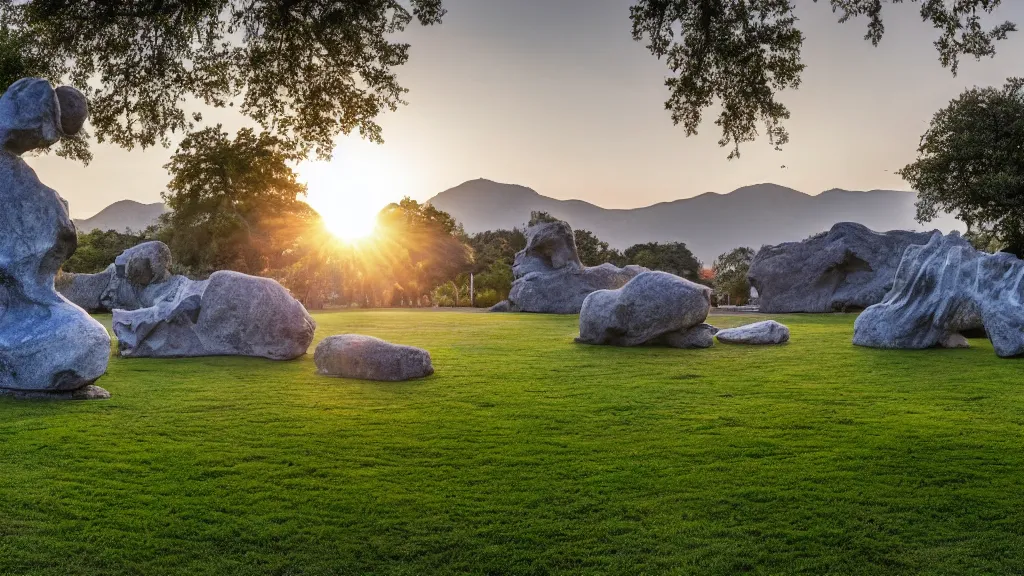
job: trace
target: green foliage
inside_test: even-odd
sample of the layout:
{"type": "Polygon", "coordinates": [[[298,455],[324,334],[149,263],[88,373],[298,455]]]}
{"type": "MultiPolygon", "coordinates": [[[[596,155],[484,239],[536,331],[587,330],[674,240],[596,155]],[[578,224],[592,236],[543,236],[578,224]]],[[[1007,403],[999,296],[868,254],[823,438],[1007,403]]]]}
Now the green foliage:
{"type": "Polygon", "coordinates": [[[253,274],[265,274],[294,262],[294,249],[319,221],[319,216],[306,204],[297,198],[306,194],[305,186],[297,181],[289,163],[298,159],[297,155],[284,141],[266,132],[257,135],[252,129],[241,129],[233,140],[219,125],[189,134],[166,166],[171,178],[163,197],[170,211],[161,218],[165,229],[162,234],[179,264],[200,276],[222,268],[253,274]]]}
{"type": "Polygon", "coordinates": [[[666,243],[650,242],[631,246],[624,251],[624,255],[629,263],[645,267],[650,269],[668,272],[695,282],[700,281],[701,264],[683,242],[670,242],[666,243]]]}
{"type": "Polygon", "coordinates": [[[462,228],[450,215],[431,206],[406,198],[386,207],[378,215],[377,230],[373,236],[357,243],[342,242],[319,227],[305,232],[290,255],[297,261],[275,276],[310,309],[322,308],[325,304],[366,307],[392,307],[427,306],[440,300],[445,305],[456,305],[456,294],[444,285],[454,280],[461,287],[459,305],[468,305],[468,273],[473,267],[472,250],[467,244],[462,228]]]}
{"type": "MultiPolygon", "coordinates": [[[[0,573],[51,576],[327,574],[845,574],[1017,574],[1024,570],[1021,427],[1020,364],[997,358],[987,340],[973,340],[969,350],[883,351],[851,346],[853,315],[795,315],[776,318],[792,328],[792,340],[783,347],[720,346],[705,350],[597,347],[572,344],[578,328],[576,316],[405,311],[315,313],[318,340],[331,334],[360,333],[430,350],[436,374],[403,385],[317,377],[311,354],[290,362],[225,357],[169,360],[111,358],[108,374],[97,383],[113,393],[109,401],[70,403],[20,402],[0,397],[0,573]]],[[[727,327],[753,321],[751,317],[713,316],[713,325],[727,327]]]]}
{"type": "MultiPolygon", "coordinates": [[[[647,48],[659,59],[664,57],[672,75],[665,81],[671,95],[665,105],[675,124],[682,124],[688,136],[695,135],[703,120],[703,111],[713,107],[721,110],[716,121],[722,132],[721,146],[731,146],[730,159],[739,156],[739,144],[756,139],[760,126],[777,149],[788,141],[789,135],[782,123],[790,117],[789,109],[776,98],[780,91],[798,88],[804,67],[800,57],[804,36],[796,27],[797,19],[793,14],[794,0],[638,0],[631,8],[632,31],[635,41],[647,41],[647,48]]],[[[980,58],[994,55],[996,43],[1017,29],[1010,21],[986,29],[980,20],[1001,5],[1001,0],[919,0],[921,17],[941,32],[936,44],[941,64],[956,73],[960,56],[980,58]]],[[[882,9],[885,0],[827,0],[842,22],[866,15],[869,21],[866,39],[877,45],[883,36],[882,9]]]]}
{"type": "Polygon", "coordinates": [[[598,237],[588,230],[582,229],[574,229],[574,238],[580,260],[584,265],[591,266],[599,265],[607,262],[619,266],[625,265],[626,259],[622,253],[614,248],[610,248],[608,243],[601,241],[598,237]]]}
{"type": "Polygon", "coordinates": [[[475,306],[479,308],[489,308],[493,306],[506,298],[507,294],[503,297],[495,289],[485,289],[483,290],[478,290],[475,299],[475,306]]]}
{"type": "Polygon", "coordinates": [[[501,261],[510,267],[514,260],[516,253],[524,249],[526,245],[526,238],[523,230],[516,228],[510,230],[501,229],[477,233],[471,236],[468,241],[474,252],[474,272],[480,273],[490,268],[493,263],[501,261]]]}
{"type": "Polygon", "coordinates": [[[899,172],[918,193],[917,217],[922,223],[931,220],[941,211],[949,212],[967,224],[971,235],[979,247],[1003,249],[1024,258],[1024,78],[1010,78],[1002,88],[976,88],[968,90],[935,115],[921,140],[918,159],[899,172]]]}
{"type": "MultiPolygon", "coordinates": [[[[381,111],[397,109],[406,90],[399,84],[393,69],[409,60],[409,45],[394,40],[415,18],[425,25],[439,23],[444,13],[441,0],[389,0],[365,1],[201,0],[193,2],[136,1],[117,3],[57,0],[0,0],[0,20],[9,33],[32,42],[31,65],[37,54],[44,57],[46,78],[70,82],[87,93],[93,106],[91,120],[99,141],[109,140],[126,148],[169,143],[169,133],[191,131],[202,117],[187,117],[182,104],[193,98],[215,107],[235,106],[248,117],[304,152],[314,150],[323,158],[330,157],[335,136],[356,130],[378,142],[381,132],[374,119],[381,111]]],[[[6,87],[32,66],[1,69],[0,84],[6,87]]]]}
{"type": "Polygon", "coordinates": [[[156,232],[156,228],[152,227],[144,232],[134,232],[130,231],[120,232],[111,230],[105,231],[96,230],[78,233],[78,244],[75,252],[62,266],[62,271],[72,273],[96,273],[101,272],[107,268],[121,252],[148,240],[154,239],[156,232]]]}
{"type": "Polygon", "coordinates": [[[751,247],[740,247],[719,256],[713,266],[714,277],[712,286],[718,295],[729,295],[729,303],[737,305],[748,303],[751,288],[747,277],[750,265],[757,252],[751,247]]]}
{"type": "Polygon", "coordinates": [[[551,214],[545,211],[531,211],[531,217],[527,225],[528,227],[543,223],[558,222],[560,219],[551,215],[551,214]]]}
{"type": "Polygon", "coordinates": [[[484,271],[476,274],[474,280],[475,287],[478,291],[490,291],[498,295],[497,302],[507,298],[514,278],[511,265],[504,260],[496,260],[484,271]]]}

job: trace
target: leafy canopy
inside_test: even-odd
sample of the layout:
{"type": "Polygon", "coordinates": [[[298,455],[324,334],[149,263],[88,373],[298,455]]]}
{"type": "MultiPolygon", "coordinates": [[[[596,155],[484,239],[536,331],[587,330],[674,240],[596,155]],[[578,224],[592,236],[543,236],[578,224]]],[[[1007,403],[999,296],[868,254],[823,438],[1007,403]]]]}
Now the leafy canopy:
{"type": "Polygon", "coordinates": [[[166,166],[171,178],[163,197],[171,211],[162,217],[166,229],[163,233],[178,263],[197,274],[204,274],[217,269],[230,269],[253,274],[259,274],[284,266],[287,255],[301,237],[313,228],[319,217],[308,205],[297,198],[307,193],[289,164],[297,154],[279,138],[266,132],[259,134],[248,128],[240,129],[234,139],[218,125],[189,134],[166,166]]]}
{"type": "MultiPolygon", "coordinates": [[[[795,0],[639,0],[631,9],[632,30],[635,41],[647,41],[647,48],[659,59],[664,57],[672,74],[665,82],[671,93],[666,105],[675,124],[682,124],[688,136],[696,135],[705,111],[717,103],[722,109],[716,121],[722,132],[720,146],[731,146],[730,159],[739,157],[739,144],[756,139],[761,125],[771,144],[778,149],[790,139],[783,122],[790,118],[790,111],[776,97],[780,91],[798,88],[804,67],[800,56],[804,37],[797,28],[794,13],[795,0]]],[[[941,64],[956,74],[960,56],[993,56],[996,42],[1017,29],[1013,23],[1006,22],[987,29],[981,24],[981,16],[994,12],[1002,0],[910,0],[920,4],[920,17],[940,31],[935,43],[941,64]]],[[[841,23],[860,16],[868,17],[867,39],[877,46],[884,33],[882,10],[889,0],[827,0],[841,23]]],[[[903,0],[890,0],[894,4],[901,4],[903,0]]]]}
{"type": "Polygon", "coordinates": [[[1024,78],[1010,78],[1002,88],[988,87],[968,90],[934,115],[929,127],[921,139],[918,158],[899,172],[918,193],[917,218],[921,223],[935,218],[940,211],[952,213],[968,225],[969,233],[981,244],[1024,256],[1024,78]]]}
{"type": "Polygon", "coordinates": [[[713,265],[713,287],[718,294],[728,294],[730,303],[743,304],[750,298],[750,285],[747,277],[750,265],[756,253],[754,249],[747,247],[740,247],[719,256],[713,265]]]}
{"type": "Polygon", "coordinates": [[[407,62],[410,45],[395,41],[395,34],[404,30],[414,19],[425,25],[439,23],[444,13],[441,0],[127,0],[119,3],[85,0],[0,0],[0,83],[5,87],[24,75],[42,76],[54,82],[69,82],[85,92],[91,103],[91,121],[99,142],[108,140],[126,148],[168,145],[170,133],[191,131],[202,117],[186,113],[184,103],[193,98],[213,107],[237,106],[242,113],[305,154],[313,150],[323,159],[331,157],[334,136],[356,130],[375,141],[381,141],[381,130],[374,120],[381,111],[397,109],[406,90],[399,84],[393,68],[407,62]]]}

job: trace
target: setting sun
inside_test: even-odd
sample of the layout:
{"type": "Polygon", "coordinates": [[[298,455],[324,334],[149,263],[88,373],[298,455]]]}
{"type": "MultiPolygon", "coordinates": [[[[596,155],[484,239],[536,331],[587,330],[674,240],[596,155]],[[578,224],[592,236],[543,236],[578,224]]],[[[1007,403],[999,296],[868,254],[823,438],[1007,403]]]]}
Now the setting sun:
{"type": "Polygon", "coordinates": [[[307,184],[308,192],[307,202],[320,213],[327,229],[341,240],[352,241],[370,236],[375,230],[377,213],[388,204],[399,200],[407,193],[408,187],[399,162],[391,155],[386,147],[352,136],[340,140],[335,150],[333,159],[329,162],[309,161],[302,163],[298,169],[301,179],[307,184]]]}

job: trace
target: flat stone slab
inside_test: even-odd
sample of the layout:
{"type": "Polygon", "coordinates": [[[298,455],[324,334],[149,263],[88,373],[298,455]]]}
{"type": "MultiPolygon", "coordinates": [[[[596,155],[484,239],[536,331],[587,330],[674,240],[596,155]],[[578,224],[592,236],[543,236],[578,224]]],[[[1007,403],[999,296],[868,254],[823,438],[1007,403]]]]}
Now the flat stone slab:
{"type": "Polygon", "coordinates": [[[46,392],[47,391],[33,391],[11,390],[0,388],[0,395],[22,400],[102,400],[109,399],[111,395],[108,391],[100,387],[93,385],[87,385],[83,387],[75,390],[46,392]]]}
{"type": "Polygon", "coordinates": [[[790,338],[790,332],[788,327],[773,320],[769,320],[718,331],[717,336],[719,342],[733,344],[772,345],[788,342],[790,338]]]}
{"type": "Polygon", "coordinates": [[[320,375],[366,380],[383,381],[403,381],[432,375],[434,371],[429,351],[409,346],[394,344],[374,337],[354,334],[327,336],[317,347],[314,354],[314,362],[320,375]]]}

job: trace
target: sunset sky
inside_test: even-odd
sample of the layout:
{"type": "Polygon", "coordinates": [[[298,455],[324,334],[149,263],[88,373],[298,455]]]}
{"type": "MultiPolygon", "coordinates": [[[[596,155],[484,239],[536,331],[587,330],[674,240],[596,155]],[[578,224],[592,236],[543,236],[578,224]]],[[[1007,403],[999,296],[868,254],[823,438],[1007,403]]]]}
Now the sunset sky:
{"type": "MultiPolygon", "coordinates": [[[[917,3],[885,7],[886,36],[878,49],[863,40],[864,20],[839,25],[826,2],[802,2],[798,13],[805,36],[804,57],[807,67],[800,90],[783,95],[792,112],[790,145],[778,153],[763,141],[743,146],[740,160],[727,161],[728,150],[717,147],[716,112],[709,112],[699,137],[687,138],[664,111],[666,67],[630,38],[629,0],[445,0],[449,13],[440,27],[413,27],[402,37],[412,44],[410,64],[398,70],[410,105],[380,118],[386,142],[382,147],[362,142],[355,136],[340,140],[333,163],[307,163],[298,168],[310,185],[311,204],[373,210],[406,194],[420,201],[464,181],[480,177],[529,186],[546,195],[562,199],[578,198],[606,207],[627,208],[770,181],[813,194],[834,187],[850,189],[908,189],[893,172],[914,158],[917,142],[932,114],[967,87],[977,85],[1001,85],[1008,76],[1024,74],[1019,56],[1024,53],[1024,32],[999,45],[995,59],[963,62],[956,78],[938,64],[934,30],[919,21],[917,3]]],[[[29,158],[43,180],[69,200],[74,217],[87,217],[120,198],[156,203],[168,178],[162,168],[173,150],[125,151],[114,147],[94,145],[95,161],[87,167],[51,156],[29,158]]],[[[1024,27],[1024,2],[1005,2],[995,15],[1024,27]]],[[[207,116],[232,128],[242,125],[240,119],[225,112],[207,116]]]]}

